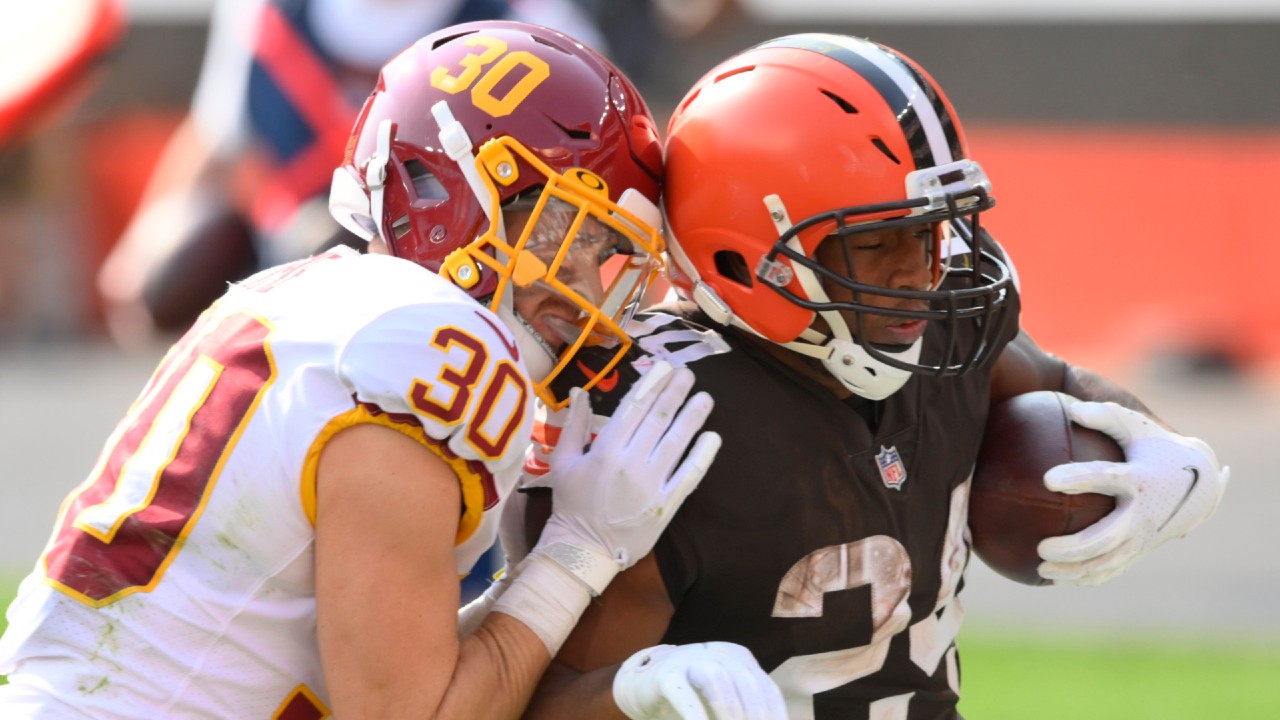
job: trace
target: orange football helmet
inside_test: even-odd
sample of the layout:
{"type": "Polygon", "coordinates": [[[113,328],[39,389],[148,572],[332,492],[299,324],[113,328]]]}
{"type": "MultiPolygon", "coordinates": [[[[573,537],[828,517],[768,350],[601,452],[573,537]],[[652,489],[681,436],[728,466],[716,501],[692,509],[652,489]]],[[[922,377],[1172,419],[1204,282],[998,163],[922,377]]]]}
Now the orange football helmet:
{"type": "Polygon", "coordinates": [[[771,341],[822,360],[828,371],[858,395],[879,400],[898,390],[913,373],[960,374],[984,362],[991,353],[1013,282],[1013,271],[978,224],[978,215],[993,206],[989,181],[979,165],[968,158],[962,130],[952,106],[934,80],[914,62],[890,48],[859,38],[828,34],[801,34],[771,40],[734,56],[707,73],[678,104],[668,127],[665,200],[673,285],[717,321],[743,327],[771,341]],[[929,289],[890,288],[858,283],[851,272],[836,272],[815,260],[816,248],[828,237],[922,224],[933,228],[932,285],[929,289]],[[887,346],[861,341],[863,318],[870,313],[931,321],[926,332],[946,332],[941,357],[922,357],[923,336],[910,346],[887,346]],[[832,302],[822,283],[835,283],[850,291],[852,302],[832,302]],[[896,304],[928,309],[884,309],[896,304]]]}

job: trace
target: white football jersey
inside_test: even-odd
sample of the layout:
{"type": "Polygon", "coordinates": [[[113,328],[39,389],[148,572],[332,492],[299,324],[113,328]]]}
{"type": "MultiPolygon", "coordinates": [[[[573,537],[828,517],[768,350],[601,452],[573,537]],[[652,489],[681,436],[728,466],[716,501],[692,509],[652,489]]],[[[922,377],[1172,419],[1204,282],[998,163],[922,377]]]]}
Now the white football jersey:
{"type": "Polygon", "coordinates": [[[48,546],[8,612],[9,629],[0,642],[0,674],[10,674],[10,685],[0,689],[0,717],[191,718],[319,718],[328,714],[316,636],[313,554],[316,464],[328,438],[352,424],[375,423],[396,429],[441,455],[458,473],[464,501],[456,550],[458,573],[466,573],[495,539],[500,502],[513,487],[529,442],[535,398],[511,333],[494,315],[446,281],[409,261],[341,250],[262,272],[230,289],[171,349],[113,434],[88,478],[65,500],[48,546]]]}

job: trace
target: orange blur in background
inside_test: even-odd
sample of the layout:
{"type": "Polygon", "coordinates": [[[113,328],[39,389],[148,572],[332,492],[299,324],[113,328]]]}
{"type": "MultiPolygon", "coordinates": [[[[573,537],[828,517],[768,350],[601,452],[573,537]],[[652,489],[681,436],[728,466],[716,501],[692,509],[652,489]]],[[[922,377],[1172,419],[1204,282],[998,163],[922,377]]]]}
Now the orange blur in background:
{"type": "Polygon", "coordinates": [[[987,169],[999,205],[983,218],[1013,256],[1024,288],[1024,326],[1042,346],[1096,369],[1124,369],[1159,351],[1220,352],[1249,367],[1275,369],[1280,362],[1280,292],[1269,272],[1280,265],[1280,246],[1273,240],[1266,179],[1280,176],[1280,132],[1175,130],[1156,128],[1099,129],[972,125],[967,128],[971,154],[987,169]]]}
{"type": "MultiPolygon", "coordinates": [[[[1177,128],[1156,126],[1001,124],[971,121],[966,124],[971,154],[991,176],[998,205],[983,220],[1011,253],[1022,280],[1025,327],[1044,348],[1109,374],[1124,373],[1161,354],[1216,357],[1280,380],[1280,290],[1268,275],[1280,262],[1280,245],[1270,240],[1268,180],[1280,176],[1280,129],[1177,128]]],[[[102,331],[102,311],[92,287],[98,267],[136,209],[155,161],[186,107],[137,107],[81,117],[74,125],[59,127],[50,121],[84,94],[96,64],[123,36],[122,0],[49,0],[84,21],[60,24],[66,36],[56,52],[41,54],[42,74],[10,78],[0,99],[0,144],[18,145],[44,124],[56,131],[35,146],[35,185],[29,205],[0,205],[10,239],[0,244],[0,291],[0,330],[22,324],[25,296],[45,280],[19,268],[26,215],[47,212],[82,214],[82,223],[53,225],[56,230],[74,230],[84,237],[61,245],[78,245],[72,282],[82,288],[68,295],[84,306],[66,314],[90,332],[102,331]]],[[[32,10],[32,21],[48,15],[32,10]]]]}
{"type": "MultiPolygon", "coordinates": [[[[1272,241],[1262,178],[1280,177],[1280,132],[972,125],[967,128],[971,153],[992,179],[998,204],[983,220],[1012,255],[1023,285],[1024,326],[1042,346],[1081,364],[1104,371],[1125,372],[1157,353],[1220,353],[1248,367],[1270,370],[1280,366],[1280,287],[1269,277],[1271,268],[1280,267],[1280,244],[1272,241]]],[[[117,119],[96,129],[89,159],[94,256],[101,258],[130,215],[173,118],[139,115],[117,119]]]]}

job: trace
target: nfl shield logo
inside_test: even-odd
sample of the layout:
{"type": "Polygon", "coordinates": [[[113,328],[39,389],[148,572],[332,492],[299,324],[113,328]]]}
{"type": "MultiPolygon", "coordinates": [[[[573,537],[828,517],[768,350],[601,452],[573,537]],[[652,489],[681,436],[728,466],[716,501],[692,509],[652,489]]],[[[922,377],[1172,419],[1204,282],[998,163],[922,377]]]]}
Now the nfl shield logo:
{"type": "Polygon", "coordinates": [[[885,448],[881,445],[881,451],[875,456],[883,483],[890,489],[899,490],[906,479],[907,474],[896,447],[885,448]]]}

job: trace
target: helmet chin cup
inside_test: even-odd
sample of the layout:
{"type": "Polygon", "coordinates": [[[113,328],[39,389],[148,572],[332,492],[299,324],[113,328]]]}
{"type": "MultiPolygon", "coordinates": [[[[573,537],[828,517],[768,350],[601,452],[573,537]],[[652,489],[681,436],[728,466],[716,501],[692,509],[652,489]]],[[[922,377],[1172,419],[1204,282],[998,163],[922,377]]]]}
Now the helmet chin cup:
{"type": "Polygon", "coordinates": [[[378,229],[372,218],[369,197],[355,170],[347,166],[342,166],[334,169],[328,203],[330,213],[341,226],[367,242],[378,236],[378,229]]]}
{"type": "MultiPolygon", "coordinates": [[[[874,358],[856,341],[833,339],[824,345],[833,349],[831,354],[822,361],[826,370],[856,395],[874,401],[884,400],[902,388],[912,375],[910,371],[893,367],[874,358]]],[[[924,338],[919,338],[908,349],[899,353],[884,353],[896,359],[913,364],[918,361],[924,338]]]]}

